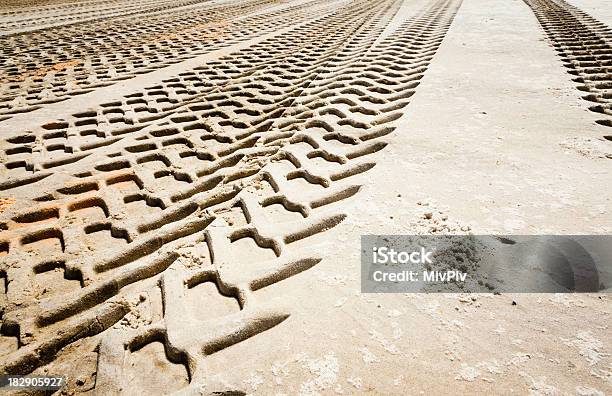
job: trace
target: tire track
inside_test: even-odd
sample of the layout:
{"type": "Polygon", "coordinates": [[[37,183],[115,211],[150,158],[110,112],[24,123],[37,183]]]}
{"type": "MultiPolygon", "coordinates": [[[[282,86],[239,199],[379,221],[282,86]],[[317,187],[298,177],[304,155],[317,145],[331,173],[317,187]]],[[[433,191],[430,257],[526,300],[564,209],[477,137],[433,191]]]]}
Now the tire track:
{"type": "MultiPolygon", "coordinates": [[[[582,98],[590,103],[589,110],[604,118],[595,121],[600,125],[612,127],[612,30],[606,25],[598,21],[586,13],[562,0],[524,0],[533,11],[543,29],[571,75],[575,77],[571,80],[578,84],[577,89],[585,93],[582,98]]],[[[606,136],[606,140],[612,140],[612,136],[606,136]]]]}
{"type": "Polygon", "coordinates": [[[143,14],[149,14],[168,11],[199,4],[211,0],[189,0],[178,2],[166,0],[157,0],[143,1],[135,4],[122,0],[95,0],[97,1],[70,3],[63,5],[33,7],[29,9],[0,10],[0,36],[5,35],[68,25],[90,21],[143,14]]]}
{"type": "MultiPolygon", "coordinates": [[[[199,171],[204,179],[197,183],[190,183],[185,191],[177,194],[175,186],[162,186],[162,190],[175,196],[175,201],[191,200],[173,209],[167,209],[161,198],[155,194],[155,187],[167,173],[162,173],[170,160],[187,161],[191,167],[197,167],[190,156],[162,142],[163,151],[140,154],[144,151],[129,145],[133,142],[142,142],[141,135],[124,142],[126,154],[139,156],[132,163],[140,172],[129,171],[130,162],[123,159],[95,165],[93,170],[100,173],[85,178],[84,182],[58,189],[50,198],[53,209],[42,208],[20,215],[11,216],[11,210],[4,213],[12,218],[7,223],[5,237],[13,241],[7,246],[6,273],[11,285],[8,294],[14,307],[33,299],[31,295],[19,295],[21,291],[32,290],[31,275],[27,273],[29,262],[36,261],[37,251],[32,252],[27,247],[42,240],[58,241],[55,258],[51,248],[46,248],[43,263],[35,264],[34,268],[50,269],[61,268],[68,278],[75,279],[85,288],[66,303],[66,296],[60,295],[55,304],[48,298],[43,305],[58,305],[51,311],[56,313],[37,323],[19,325],[20,343],[31,344],[25,334],[33,334],[33,329],[41,325],[49,326],[51,318],[65,319],[91,307],[79,303],[83,300],[91,300],[94,305],[111,297],[118,290],[116,271],[112,272],[118,265],[122,267],[147,255],[178,238],[184,237],[183,230],[188,229],[193,234],[205,228],[210,222],[211,216],[206,210],[209,206],[226,201],[236,194],[235,181],[250,174],[242,170],[233,170],[244,157],[248,157],[240,163],[249,170],[251,166],[248,151],[234,154],[229,126],[223,123],[229,117],[218,110],[212,115],[206,107],[201,110],[192,107],[189,111],[201,116],[208,124],[175,116],[175,122],[182,130],[168,131],[165,120],[151,129],[148,138],[167,142],[177,134],[183,134],[178,143],[191,154],[190,134],[199,137],[211,124],[226,129],[222,135],[207,133],[198,139],[207,151],[200,154],[202,162],[213,162],[199,171]],[[108,233],[112,240],[106,245],[98,241],[95,246],[101,250],[116,251],[118,241],[123,240],[129,243],[127,248],[109,260],[108,253],[94,254],[89,264],[82,262],[82,249],[87,243],[86,234],[108,233]],[[148,207],[168,211],[149,223],[129,225],[120,218],[125,217],[133,203],[145,204],[139,211],[144,214],[148,207]],[[127,161],[128,172],[119,172],[127,161]],[[77,218],[71,213],[87,211],[77,218]],[[213,190],[224,179],[224,185],[213,190]],[[144,238],[135,238],[142,231],[144,238]],[[15,275],[26,271],[25,277],[15,275]],[[119,190],[114,187],[124,184],[119,190]]],[[[252,71],[225,89],[230,92],[252,92],[250,96],[266,104],[259,106],[254,102],[252,107],[260,107],[264,113],[255,117],[258,123],[265,122],[266,113],[273,113],[295,89],[292,84],[280,84],[284,92],[279,92],[268,81],[270,76],[277,76],[276,80],[300,80],[308,77],[317,66],[316,60],[331,56],[334,49],[349,37],[355,23],[367,17],[361,14],[364,8],[362,4],[300,28],[284,39],[297,44],[292,59],[288,59],[282,39],[275,39],[238,56],[237,64],[241,65],[242,57],[263,56],[267,59],[276,50],[279,56],[265,69],[252,71]],[[313,62],[310,66],[288,71],[285,66],[291,62],[303,64],[303,58],[313,62]],[[336,31],[343,32],[337,35],[329,34],[336,31]]],[[[173,254],[159,253],[162,259],[133,265],[122,279],[136,281],[140,279],[136,272],[153,276],[177,258],[173,254]]],[[[212,107],[229,110],[236,107],[229,98],[208,96],[199,101],[217,105],[212,107]]],[[[33,312],[25,315],[32,320],[40,321],[41,315],[33,312]]],[[[113,304],[118,316],[123,316],[122,305],[113,304]]],[[[80,329],[79,325],[71,324],[68,329],[80,329]]],[[[168,175],[176,182],[176,171],[168,175]]],[[[167,196],[166,201],[171,205],[173,196],[167,196]]],[[[28,357],[27,347],[19,350],[28,357]]],[[[18,367],[27,367],[20,358],[18,367]]],[[[50,345],[62,345],[56,339],[50,345]]],[[[211,68],[223,70],[215,64],[211,68]]],[[[61,334],[72,334],[69,330],[61,334]]]]}
{"type": "MultiPolygon", "coordinates": [[[[16,134],[6,140],[3,162],[9,176],[5,182],[0,184],[0,190],[12,189],[54,174],[58,177],[51,183],[60,184],[88,176],[77,169],[93,169],[100,160],[108,162],[108,158],[118,156],[112,150],[121,150],[124,146],[136,145],[145,138],[151,128],[166,130],[168,124],[184,125],[186,133],[193,130],[192,135],[202,131],[212,132],[213,128],[226,134],[231,124],[227,120],[232,117],[253,118],[255,123],[265,122],[266,114],[274,113],[294,88],[290,84],[279,82],[270,84],[269,77],[256,77],[274,67],[279,75],[292,74],[278,66],[287,63],[283,58],[306,47],[309,53],[316,52],[314,46],[320,36],[308,32],[315,29],[330,31],[323,27],[325,16],[292,31],[288,36],[276,37],[225,59],[221,59],[164,81],[160,84],[125,96],[122,101],[114,101],[101,104],[98,109],[75,113],[65,120],[51,121],[31,131],[16,134]],[[217,125],[212,126],[204,125],[197,118],[203,118],[217,125]],[[233,112],[232,108],[249,106],[251,110],[239,109],[233,112]],[[253,89],[254,93],[246,94],[237,91],[253,89]],[[182,117],[185,112],[202,116],[182,117]],[[230,95],[245,103],[238,103],[229,99],[230,95]],[[220,94],[221,90],[230,91],[230,94],[220,94]],[[66,175],[72,169],[74,176],[66,175]]],[[[153,131],[151,137],[159,139],[174,133],[153,131]]],[[[20,197],[39,200],[37,196],[24,193],[20,197]]],[[[246,124],[242,121],[234,126],[244,129],[246,124]]],[[[307,76],[308,69],[302,69],[301,76],[307,76]]],[[[133,154],[136,148],[129,148],[127,155],[133,154]]],[[[188,148],[194,148],[194,143],[187,143],[188,148]]]]}
{"type": "Polygon", "coordinates": [[[188,12],[187,16],[180,10],[146,18],[132,18],[56,28],[10,36],[0,37],[0,94],[0,121],[10,118],[14,114],[26,113],[40,108],[46,104],[60,102],[72,97],[90,92],[96,88],[107,86],[217,49],[226,47],[324,13],[326,1],[314,0],[300,4],[277,7],[274,0],[259,1],[248,0],[228,5],[203,5],[188,12]]]}
{"type": "MultiPolygon", "coordinates": [[[[2,358],[2,372],[29,372],[53,358],[57,351],[76,340],[103,332],[99,353],[96,384],[106,389],[126,389],[124,355],[154,341],[162,342],[170,359],[186,365],[190,384],[184,393],[208,384],[207,392],[217,390],[205,370],[205,357],[275,326],[290,316],[290,310],[256,298],[257,290],[313,267],[322,258],[303,246],[310,237],[334,227],[347,216],[337,204],[357,193],[361,187],[350,179],[376,165],[370,155],[386,147],[385,136],[391,133],[447,31],[461,1],[440,0],[404,22],[382,40],[378,38],[397,12],[401,1],[381,0],[375,2],[355,1],[332,14],[163,82],[162,86],[184,91],[187,81],[193,81],[192,89],[155,120],[134,121],[134,130],[90,127],[105,144],[82,147],[52,163],[29,161],[34,177],[47,177],[25,188],[3,185],[4,191],[24,197],[0,214],[0,252],[4,253],[0,274],[6,283],[2,335],[16,338],[19,348],[2,358]],[[220,296],[238,301],[239,311],[215,318],[195,319],[186,301],[200,285],[213,283],[220,296]],[[65,280],[41,295],[37,278],[52,272],[65,280]]],[[[17,134],[8,140],[23,156],[43,135],[57,133],[63,139],[79,140],[88,125],[77,125],[77,116],[68,125],[50,124],[39,134],[17,134]]],[[[155,87],[123,100],[145,98],[155,87]]],[[[80,118],[96,120],[100,112],[80,118]]],[[[116,108],[127,104],[122,101],[106,108],[116,108]]]]}

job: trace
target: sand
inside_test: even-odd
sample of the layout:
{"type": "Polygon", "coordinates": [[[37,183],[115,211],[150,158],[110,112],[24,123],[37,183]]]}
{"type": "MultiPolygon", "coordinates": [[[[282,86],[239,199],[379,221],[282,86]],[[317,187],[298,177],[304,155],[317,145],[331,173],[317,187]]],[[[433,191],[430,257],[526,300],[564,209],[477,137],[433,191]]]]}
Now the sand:
{"type": "Polygon", "coordinates": [[[164,2],[127,3],[84,2],[85,12],[77,12],[70,2],[34,3],[16,14],[0,13],[2,20],[16,22],[0,30],[5,63],[0,70],[0,250],[1,304],[0,371],[13,374],[65,375],[69,384],[60,393],[135,394],[210,394],[233,391],[237,394],[558,394],[603,395],[612,393],[610,294],[361,294],[360,289],[360,236],[364,234],[610,234],[612,185],[609,99],[610,9],[603,0],[424,0],[382,1],[200,2],[170,6],[164,2]],[[32,15],[44,11],[57,18],[40,27],[32,15]],[[564,28],[555,29],[545,9],[556,10],[564,28]],[[576,59],[589,49],[594,59],[576,59]],[[565,46],[579,32],[582,39],[565,46]]]}

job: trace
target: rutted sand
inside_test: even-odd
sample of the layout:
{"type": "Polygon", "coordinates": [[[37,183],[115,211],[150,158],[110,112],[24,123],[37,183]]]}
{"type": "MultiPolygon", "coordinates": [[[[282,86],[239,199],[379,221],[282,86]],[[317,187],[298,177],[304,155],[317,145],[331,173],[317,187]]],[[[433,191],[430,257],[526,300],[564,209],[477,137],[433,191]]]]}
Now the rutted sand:
{"type": "MultiPolygon", "coordinates": [[[[257,394],[608,394],[612,392],[611,304],[609,295],[564,295],[360,294],[359,237],[363,234],[460,233],[607,233],[612,232],[610,150],[610,128],[596,122],[610,117],[589,109],[593,102],[584,101],[527,3],[517,0],[380,1],[376,2],[247,3],[242,12],[223,2],[211,4],[230,18],[240,14],[245,27],[215,38],[212,47],[195,50],[186,41],[175,66],[152,56],[152,73],[141,75],[119,69],[110,79],[124,75],[131,78],[58,103],[45,103],[29,97],[21,110],[0,123],[3,168],[0,195],[8,203],[0,213],[0,274],[4,284],[0,367],[9,373],[68,374],[68,392],[166,393],[183,389],[191,393],[234,390],[257,394]],[[137,386],[129,379],[140,372],[156,378],[137,386]]],[[[607,24],[605,1],[570,0],[607,24]]],[[[111,59],[86,70],[68,70],[68,76],[95,74],[118,61],[111,59]]]]}

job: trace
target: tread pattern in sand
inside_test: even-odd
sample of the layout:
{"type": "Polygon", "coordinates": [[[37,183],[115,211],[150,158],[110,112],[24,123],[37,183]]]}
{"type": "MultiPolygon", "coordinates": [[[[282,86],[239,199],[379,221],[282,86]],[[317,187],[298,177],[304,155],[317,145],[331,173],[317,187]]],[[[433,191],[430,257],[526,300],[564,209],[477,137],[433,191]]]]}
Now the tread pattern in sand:
{"type": "Polygon", "coordinates": [[[64,26],[0,37],[0,121],[9,118],[14,114],[25,113],[41,108],[46,104],[60,102],[75,96],[180,62],[217,49],[229,47],[236,44],[327,12],[333,4],[318,0],[277,8],[273,0],[262,1],[248,0],[236,3],[210,5],[206,3],[198,6],[187,14],[182,10],[171,11],[145,18],[138,17],[111,19],[68,26],[64,26]]]}
{"type": "Polygon", "coordinates": [[[266,331],[284,321],[292,311],[278,302],[258,300],[256,291],[311,268],[321,260],[308,239],[340,224],[347,215],[338,203],[357,194],[360,187],[355,176],[376,166],[374,154],[387,146],[385,139],[403,113],[460,6],[460,0],[436,0],[398,25],[389,35],[379,38],[402,4],[399,0],[356,1],[277,36],[161,82],[155,86],[45,124],[34,130],[17,132],[3,143],[6,171],[12,176],[0,186],[1,194],[15,197],[0,213],[3,294],[2,337],[17,340],[0,359],[0,372],[29,373],[52,361],[67,346],[91,335],[100,338],[96,385],[117,392],[127,389],[126,354],[137,353],[153,342],[162,342],[167,359],[186,365],[191,391],[207,383],[207,390],[219,390],[209,381],[204,366],[206,356],[266,331]],[[215,316],[198,314],[201,304],[188,304],[191,294],[212,283],[220,296],[237,302],[238,309],[215,316]]]}
{"type": "Polygon", "coordinates": [[[577,88],[585,93],[582,98],[590,103],[589,109],[602,117],[597,123],[601,125],[612,127],[612,29],[604,23],[598,21],[583,11],[563,0],[524,0],[532,9],[545,32],[563,61],[568,73],[574,76],[573,81],[577,83],[577,88]]]}
{"type": "Polygon", "coordinates": [[[92,1],[64,2],[57,3],[47,2],[27,7],[27,2],[23,2],[19,8],[4,6],[0,1],[0,35],[4,35],[27,31],[38,30],[58,26],[62,26],[96,20],[145,14],[149,16],[153,13],[163,12],[167,13],[174,9],[210,2],[210,0],[186,0],[182,1],[158,0],[149,0],[136,3],[128,0],[90,0],[92,1]]]}

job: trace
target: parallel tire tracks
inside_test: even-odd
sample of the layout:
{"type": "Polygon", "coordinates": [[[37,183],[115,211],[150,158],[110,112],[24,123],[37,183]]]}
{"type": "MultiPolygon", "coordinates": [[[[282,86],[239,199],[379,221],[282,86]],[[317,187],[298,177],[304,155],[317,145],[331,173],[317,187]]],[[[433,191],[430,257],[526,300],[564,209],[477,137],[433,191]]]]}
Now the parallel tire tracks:
{"type": "Polygon", "coordinates": [[[117,18],[0,37],[0,122],[16,114],[31,112],[51,103],[57,103],[82,94],[88,93],[97,88],[106,86],[207,53],[216,49],[228,47],[286,26],[307,20],[325,11],[325,0],[308,1],[279,8],[274,0],[246,0],[226,4],[206,3],[198,4],[187,12],[181,9],[147,17],[117,18]]]}
{"type": "Polygon", "coordinates": [[[0,372],[22,374],[37,371],[61,353],[78,355],[79,341],[90,336],[99,340],[96,387],[115,394],[129,391],[126,356],[155,341],[161,342],[169,359],[187,366],[189,386],[171,390],[188,393],[207,385],[206,391],[226,391],[212,383],[205,367],[206,357],[276,326],[292,314],[289,308],[256,298],[258,290],[314,267],[321,259],[309,239],[338,225],[347,215],[340,204],[360,191],[356,176],[376,166],[374,153],[382,150],[443,39],[460,4],[460,0],[435,0],[388,32],[384,29],[398,16],[401,0],[357,0],[289,31],[180,74],[157,85],[60,120],[50,121],[32,131],[17,132],[3,143],[7,172],[16,174],[0,186],[0,191],[18,199],[5,203],[6,209],[0,215],[0,278],[3,282],[1,338],[15,342],[0,359],[0,372]],[[187,301],[203,285],[214,285],[215,298],[236,301],[238,309],[218,315],[199,317],[187,301]]]}
{"type": "Polygon", "coordinates": [[[136,4],[126,0],[110,0],[106,1],[95,1],[69,2],[64,4],[42,5],[21,9],[0,9],[0,35],[19,33],[59,26],[66,26],[72,24],[88,22],[94,20],[131,16],[141,14],[150,15],[157,12],[168,12],[173,9],[196,5],[201,3],[210,2],[210,0],[184,0],[180,1],[168,0],[145,0],[136,4]]]}

